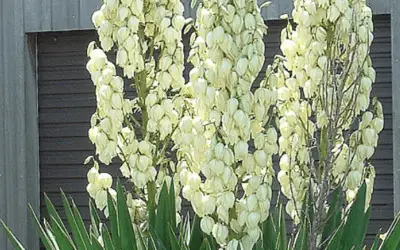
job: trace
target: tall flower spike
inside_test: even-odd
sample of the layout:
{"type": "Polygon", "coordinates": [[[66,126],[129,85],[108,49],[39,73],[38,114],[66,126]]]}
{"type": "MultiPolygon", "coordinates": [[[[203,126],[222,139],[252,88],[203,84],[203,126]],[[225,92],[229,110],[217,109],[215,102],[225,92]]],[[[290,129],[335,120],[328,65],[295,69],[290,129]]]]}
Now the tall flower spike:
{"type": "Polygon", "coordinates": [[[269,214],[272,178],[272,155],[277,152],[277,133],[268,122],[271,115],[271,108],[277,100],[277,94],[266,86],[260,86],[253,94],[252,86],[264,62],[264,36],[266,29],[256,1],[226,1],[222,3],[205,0],[198,7],[195,31],[192,35],[189,61],[195,66],[190,72],[190,81],[182,90],[192,105],[181,122],[174,139],[179,148],[180,162],[180,181],[183,186],[183,197],[190,201],[196,214],[201,217],[202,230],[208,234],[212,234],[221,246],[227,246],[229,239],[240,242],[249,250],[260,237],[259,224],[266,220],[269,214]],[[254,140],[255,148],[249,146],[254,140]]]}
{"type": "MultiPolygon", "coordinates": [[[[167,157],[166,150],[179,121],[183,107],[182,97],[178,94],[170,96],[170,92],[177,93],[184,84],[183,74],[184,64],[183,55],[182,32],[185,21],[183,14],[183,5],[180,1],[106,0],[100,9],[94,13],[92,19],[98,33],[102,50],[96,48],[92,42],[87,49],[91,58],[87,66],[96,87],[97,112],[92,116],[92,126],[89,132],[90,138],[95,145],[99,160],[107,165],[118,155],[122,163],[120,169],[123,176],[133,182],[136,198],[131,195],[129,205],[135,222],[145,226],[146,217],[142,215],[148,205],[140,199],[155,200],[164,181],[171,185],[171,177],[165,174],[167,167],[174,175],[176,170],[165,164],[167,157]],[[108,61],[104,51],[109,51],[116,46],[116,64],[122,68],[124,76],[130,81],[138,96],[134,100],[124,99],[124,80],[116,75],[115,65],[108,61]],[[148,188],[150,184],[157,193],[149,193],[148,188]],[[139,120],[136,113],[140,113],[139,120]]],[[[179,181],[174,182],[177,198],[177,213],[180,209],[179,181]]]]}
{"type": "MultiPolygon", "coordinates": [[[[280,118],[279,123],[280,136],[279,141],[281,157],[278,177],[283,193],[289,200],[286,209],[289,215],[298,222],[307,186],[311,186],[312,199],[316,202],[317,211],[322,211],[325,205],[327,194],[339,185],[343,185],[349,202],[353,200],[360,185],[367,178],[369,187],[367,192],[372,192],[374,173],[373,166],[367,166],[367,162],[372,156],[377,145],[378,133],[382,130],[383,118],[379,102],[375,99],[370,107],[370,93],[376,74],[369,56],[369,52],[373,37],[373,29],[371,9],[366,6],[365,0],[341,0],[331,1],[297,0],[294,3],[293,17],[296,27],[289,25],[282,32],[282,42],[281,47],[284,57],[280,67],[275,72],[275,78],[278,85],[279,100],[277,106],[280,118]],[[314,147],[316,150],[318,162],[312,156],[314,147]],[[359,120],[361,121],[357,130],[356,126],[359,120]],[[371,112],[366,110],[371,107],[371,112]]],[[[369,206],[370,197],[365,205],[369,206]]],[[[311,225],[316,228],[321,225],[311,225]]]]}

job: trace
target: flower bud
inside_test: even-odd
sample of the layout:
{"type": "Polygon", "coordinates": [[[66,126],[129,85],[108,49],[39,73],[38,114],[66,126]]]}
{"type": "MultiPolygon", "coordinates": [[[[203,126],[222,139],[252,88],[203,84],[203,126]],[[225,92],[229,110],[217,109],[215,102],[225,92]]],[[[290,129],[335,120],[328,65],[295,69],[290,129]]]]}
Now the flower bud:
{"type": "Polygon", "coordinates": [[[99,27],[101,23],[105,18],[102,11],[98,10],[99,11],[95,11],[92,16],[92,22],[94,25],[94,26],[98,28],[99,27]]]}
{"type": "Polygon", "coordinates": [[[346,181],[346,186],[351,190],[355,190],[357,188],[361,181],[362,177],[361,173],[357,171],[351,171],[348,175],[346,181]]]}
{"type": "Polygon", "coordinates": [[[219,223],[218,223],[214,225],[212,230],[212,234],[215,238],[217,242],[217,243],[221,245],[225,243],[229,233],[229,231],[227,227],[219,223]]]}
{"type": "Polygon", "coordinates": [[[384,125],[384,123],[383,119],[377,118],[375,118],[372,122],[372,127],[375,129],[376,133],[380,133],[383,129],[384,125]]]}
{"type": "Polygon", "coordinates": [[[359,145],[357,148],[356,155],[357,153],[357,158],[362,161],[364,161],[366,159],[370,159],[372,156],[374,152],[374,147],[365,145],[359,145]]]}
{"type": "Polygon", "coordinates": [[[265,167],[267,164],[267,157],[266,153],[262,150],[258,150],[254,153],[254,157],[256,162],[258,166],[265,167]]]}
{"type": "Polygon", "coordinates": [[[112,179],[111,175],[110,175],[107,173],[103,173],[99,174],[98,178],[98,182],[104,189],[108,189],[109,188],[112,186],[112,179]]]}
{"type": "Polygon", "coordinates": [[[107,204],[107,191],[103,190],[99,190],[101,191],[98,191],[95,197],[95,201],[97,208],[101,210],[105,208],[107,204]]]}
{"type": "Polygon", "coordinates": [[[366,77],[362,77],[361,81],[360,90],[363,93],[369,93],[371,91],[372,85],[372,80],[370,78],[366,77]]]}
{"type": "Polygon", "coordinates": [[[138,159],[137,166],[137,168],[141,171],[147,171],[150,166],[151,166],[152,162],[151,158],[145,155],[140,155],[138,159]]]}
{"type": "Polygon", "coordinates": [[[122,107],[122,99],[121,94],[117,93],[113,93],[115,94],[112,94],[111,101],[112,107],[115,109],[121,109],[122,107]]]}
{"type": "Polygon", "coordinates": [[[253,14],[247,13],[245,17],[245,25],[246,29],[250,30],[254,30],[256,26],[256,22],[254,16],[252,15],[253,14]]]}
{"type": "Polygon", "coordinates": [[[259,222],[260,222],[261,217],[260,213],[256,212],[252,212],[248,214],[246,224],[248,228],[253,229],[251,228],[255,228],[257,227],[259,222]]]}
{"type": "Polygon", "coordinates": [[[335,6],[337,6],[337,8],[341,13],[345,13],[345,11],[347,11],[349,7],[349,5],[348,0],[335,0],[335,6]]]}
{"type": "Polygon", "coordinates": [[[248,144],[244,141],[240,140],[234,147],[235,157],[237,160],[241,160],[245,159],[248,153],[248,144]]]}
{"type": "Polygon", "coordinates": [[[287,172],[283,170],[281,170],[280,172],[279,170],[278,177],[277,175],[278,180],[282,186],[285,186],[289,185],[290,181],[289,177],[288,172],[287,172]]]}
{"type": "Polygon", "coordinates": [[[99,131],[99,128],[97,127],[93,127],[91,128],[90,128],[88,132],[89,138],[93,144],[94,143],[96,142],[99,131]]]}
{"type": "Polygon", "coordinates": [[[368,146],[375,146],[378,138],[377,139],[377,134],[374,129],[370,128],[368,128],[364,130],[362,134],[363,143],[368,146]]]}
{"type": "Polygon", "coordinates": [[[200,226],[203,232],[209,235],[212,231],[215,223],[213,219],[212,218],[208,216],[204,216],[201,220],[200,222],[200,226]]]}
{"type": "Polygon", "coordinates": [[[173,27],[177,30],[182,30],[183,26],[184,28],[185,23],[185,19],[184,17],[180,15],[175,15],[172,21],[172,23],[173,27]]]}
{"type": "Polygon", "coordinates": [[[328,10],[327,16],[329,21],[331,21],[333,23],[337,20],[340,14],[340,10],[338,9],[336,5],[330,5],[329,9],[328,10]]]}
{"type": "Polygon", "coordinates": [[[188,176],[188,183],[190,186],[192,190],[198,190],[200,187],[201,180],[199,175],[195,173],[190,173],[188,176]]]}
{"type": "Polygon", "coordinates": [[[94,66],[98,69],[102,69],[105,65],[107,61],[107,57],[104,52],[100,49],[94,49],[90,54],[90,58],[93,60],[94,64],[94,66]]]}
{"type": "Polygon", "coordinates": [[[101,190],[102,190],[101,186],[99,184],[95,183],[89,183],[86,188],[87,192],[89,193],[90,197],[95,198],[97,193],[101,190]]]}
{"type": "Polygon", "coordinates": [[[217,210],[218,219],[226,223],[229,223],[229,213],[228,209],[223,206],[219,206],[218,205],[217,210]]]}
{"type": "Polygon", "coordinates": [[[239,241],[235,239],[231,239],[233,240],[230,240],[227,246],[227,250],[237,250],[239,245],[239,241]]]}
{"type": "Polygon", "coordinates": [[[150,156],[151,155],[152,147],[151,143],[150,143],[147,141],[141,141],[140,143],[139,141],[138,147],[141,154],[142,152],[142,154],[150,156]]]}
{"type": "Polygon", "coordinates": [[[238,100],[234,98],[232,98],[228,100],[227,109],[227,113],[228,111],[229,115],[233,116],[235,112],[238,108],[239,104],[238,100]]]}
{"type": "Polygon", "coordinates": [[[166,116],[164,116],[160,121],[160,139],[163,140],[170,134],[171,134],[173,129],[172,126],[171,120],[166,116]]]}
{"type": "Polygon", "coordinates": [[[99,174],[97,168],[93,167],[88,171],[87,176],[87,178],[89,183],[96,183],[98,179],[99,174]]]}
{"type": "Polygon", "coordinates": [[[128,23],[128,27],[132,33],[137,33],[139,28],[139,23],[140,23],[139,19],[135,16],[134,17],[133,15],[129,17],[128,23]]]}
{"type": "Polygon", "coordinates": [[[257,196],[255,194],[251,194],[247,199],[247,210],[250,211],[255,211],[257,207],[258,203],[257,196]]]}
{"type": "Polygon", "coordinates": [[[249,62],[247,58],[243,57],[241,57],[238,61],[236,65],[236,71],[239,76],[243,76],[246,73],[249,62]]]}

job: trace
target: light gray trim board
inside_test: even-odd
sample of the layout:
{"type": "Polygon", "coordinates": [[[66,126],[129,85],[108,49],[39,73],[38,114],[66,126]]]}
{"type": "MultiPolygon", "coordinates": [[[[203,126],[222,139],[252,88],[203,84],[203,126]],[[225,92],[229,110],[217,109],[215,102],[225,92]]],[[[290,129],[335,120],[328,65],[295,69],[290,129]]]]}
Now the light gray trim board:
{"type": "MultiPolygon", "coordinates": [[[[38,249],[38,237],[28,207],[29,202],[33,207],[38,212],[39,192],[38,135],[37,122],[36,67],[35,41],[25,35],[24,26],[24,4],[24,0],[0,0],[0,109],[0,218],[6,222],[28,249],[38,249]]],[[[3,229],[0,229],[0,249],[13,249],[11,245],[7,240],[3,229]]]]}
{"type": "MultiPolygon", "coordinates": [[[[32,32],[54,31],[75,30],[79,30],[94,29],[91,20],[92,13],[100,7],[104,0],[25,0],[24,17],[25,15],[25,32],[32,32]]],[[[286,13],[290,14],[293,8],[293,0],[270,0],[272,2],[271,6],[263,9],[262,12],[265,20],[279,19],[280,15],[286,13]]],[[[390,14],[392,0],[367,0],[373,10],[374,14],[390,14]]],[[[190,9],[190,4],[191,0],[183,0],[185,8],[185,17],[195,17],[195,11],[190,9]]],[[[268,0],[257,0],[260,4],[268,0]]]]}
{"type": "Polygon", "coordinates": [[[392,5],[391,21],[392,37],[392,82],[393,104],[393,162],[394,184],[394,205],[395,213],[400,212],[400,144],[400,0],[393,0],[392,5]]]}

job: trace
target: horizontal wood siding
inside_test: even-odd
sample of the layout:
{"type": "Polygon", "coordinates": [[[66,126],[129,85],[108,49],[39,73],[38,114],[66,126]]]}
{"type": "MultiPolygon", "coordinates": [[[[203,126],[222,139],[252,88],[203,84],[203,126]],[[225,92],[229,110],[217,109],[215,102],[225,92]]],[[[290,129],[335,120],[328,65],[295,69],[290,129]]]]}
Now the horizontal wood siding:
{"type": "MultiPolygon", "coordinates": [[[[96,39],[95,31],[81,31],[76,32],[46,33],[38,36],[39,88],[39,123],[41,191],[47,193],[55,202],[57,206],[61,205],[59,197],[59,189],[61,188],[75,199],[78,206],[83,210],[85,220],[88,220],[88,197],[85,190],[87,182],[86,177],[87,169],[83,164],[84,159],[95,151],[87,136],[90,117],[95,110],[95,104],[94,87],[85,68],[86,60],[86,47],[89,42],[96,39]]],[[[369,230],[370,237],[377,232],[380,227],[387,227],[393,218],[393,192],[392,119],[391,69],[390,36],[390,24],[387,16],[380,16],[375,18],[375,41],[373,45],[371,54],[377,73],[377,82],[374,86],[373,95],[379,97],[383,104],[385,116],[385,127],[381,135],[373,162],[377,172],[375,191],[372,202],[373,203],[372,220],[369,230]]],[[[267,64],[271,62],[274,55],[280,53],[279,46],[279,34],[284,24],[279,21],[269,21],[269,33],[266,39],[266,61],[263,72],[264,72],[267,64]]],[[[102,170],[115,176],[119,175],[119,164],[114,164],[102,170]]],[[[274,182],[274,191],[279,190],[278,184],[274,182]]],[[[263,78],[263,73],[260,73],[259,79],[263,78]]]]}
{"type": "MultiPolygon", "coordinates": [[[[24,8],[25,28],[26,32],[58,31],[69,30],[81,30],[94,29],[91,20],[92,13],[100,7],[104,1],[102,0],[25,0],[24,8]]],[[[263,9],[262,13],[265,20],[279,19],[280,15],[287,13],[290,14],[293,8],[293,0],[271,0],[271,5],[268,7],[263,9]]],[[[374,14],[389,14],[391,9],[391,0],[368,0],[368,2],[373,9],[374,14]]],[[[195,17],[195,10],[190,9],[190,4],[191,0],[182,0],[185,7],[185,17],[195,17]]],[[[263,0],[259,0],[259,5],[266,1],[263,0]]]]}

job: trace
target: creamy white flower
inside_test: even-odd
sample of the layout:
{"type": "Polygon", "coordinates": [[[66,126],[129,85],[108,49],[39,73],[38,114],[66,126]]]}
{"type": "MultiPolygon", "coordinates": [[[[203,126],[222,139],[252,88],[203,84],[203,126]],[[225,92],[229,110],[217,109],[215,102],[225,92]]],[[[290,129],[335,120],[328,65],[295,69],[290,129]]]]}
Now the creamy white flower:
{"type": "Polygon", "coordinates": [[[213,230],[215,224],[214,220],[210,217],[208,216],[206,216],[202,218],[200,222],[200,226],[203,232],[209,235],[210,235],[213,230]]]}

